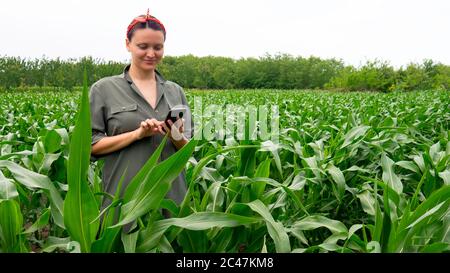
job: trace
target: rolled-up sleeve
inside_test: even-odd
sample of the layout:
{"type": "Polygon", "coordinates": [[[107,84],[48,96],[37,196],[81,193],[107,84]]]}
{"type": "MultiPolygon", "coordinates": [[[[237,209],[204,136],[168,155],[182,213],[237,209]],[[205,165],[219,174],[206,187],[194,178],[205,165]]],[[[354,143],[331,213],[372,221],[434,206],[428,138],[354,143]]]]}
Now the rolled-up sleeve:
{"type": "Polygon", "coordinates": [[[91,145],[93,145],[99,141],[106,136],[105,113],[105,104],[99,92],[97,85],[94,84],[90,90],[90,104],[91,118],[92,136],[91,145]]]}

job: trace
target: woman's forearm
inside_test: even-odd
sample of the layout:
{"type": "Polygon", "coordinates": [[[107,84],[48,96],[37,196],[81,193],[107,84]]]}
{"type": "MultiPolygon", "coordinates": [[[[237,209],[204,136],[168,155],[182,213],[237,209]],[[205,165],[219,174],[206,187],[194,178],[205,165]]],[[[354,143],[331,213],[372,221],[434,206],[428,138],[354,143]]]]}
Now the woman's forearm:
{"type": "Polygon", "coordinates": [[[114,152],[123,148],[138,140],[137,134],[135,130],[128,132],[113,136],[108,136],[103,138],[91,147],[91,154],[95,156],[96,155],[102,155],[114,152]]]}
{"type": "Polygon", "coordinates": [[[185,137],[184,138],[184,135],[182,139],[177,141],[177,140],[172,139],[172,142],[178,151],[180,149],[190,141],[185,137]]]}

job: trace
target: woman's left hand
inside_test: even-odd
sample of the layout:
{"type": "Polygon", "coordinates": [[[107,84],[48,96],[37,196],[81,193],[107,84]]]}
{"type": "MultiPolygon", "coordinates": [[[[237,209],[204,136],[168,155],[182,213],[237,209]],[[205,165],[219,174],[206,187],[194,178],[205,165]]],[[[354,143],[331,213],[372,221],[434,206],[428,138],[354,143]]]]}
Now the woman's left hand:
{"type": "Polygon", "coordinates": [[[160,128],[160,130],[161,134],[165,135],[167,133],[169,137],[172,141],[177,142],[185,140],[185,138],[183,134],[184,130],[184,119],[178,119],[174,124],[171,120],[167,120],[170,126],[170,128],[168,127],[166,123],[162,123],[162,128],[160,128]]]}

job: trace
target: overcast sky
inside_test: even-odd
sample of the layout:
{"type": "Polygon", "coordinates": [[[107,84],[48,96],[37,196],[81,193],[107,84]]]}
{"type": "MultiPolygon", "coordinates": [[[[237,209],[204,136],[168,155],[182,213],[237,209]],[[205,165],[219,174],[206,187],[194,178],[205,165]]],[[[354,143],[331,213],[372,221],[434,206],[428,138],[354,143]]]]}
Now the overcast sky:
{"type": "Polygon", "coordinates": [[[129,55],[125,48],[125,29],[133,18],[150,8],[151,13],[163,22],[167,30],[165,54],[175,56],[190,54],[198,56],[226,56],[235,58],[248,57],[259,57],[265,54],[287,53],[294,56],[330,58],[343,59],[345,63],[357,66],[369,60],[378,59],[388,61],[396,67],[413,62],[421,62],[425,58],[450,65],[450,1],[446,0],[257,0],[225,0],[221,1],[203,0],[93,0],[89,1],[75,0],[2,0],[0,7],[0,55],[40,58],[44,55],[50,58],[77,58],[88,55],[106,60],[128,61],[129,55]]]}

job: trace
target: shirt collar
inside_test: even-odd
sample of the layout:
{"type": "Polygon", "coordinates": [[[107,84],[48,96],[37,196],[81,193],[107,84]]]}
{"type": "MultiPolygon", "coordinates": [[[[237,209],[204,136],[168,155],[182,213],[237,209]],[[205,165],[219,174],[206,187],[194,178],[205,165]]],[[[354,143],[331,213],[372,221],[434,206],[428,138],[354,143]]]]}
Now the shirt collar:
{"type": "MultiPolygon", "coordinates": [[[[131,84],[133,82],[130,76],[129,75],[129,71],[131,64],[128,64],[124,69],[122,74],[121,76],[125,79],[131,84]]],[[[163,84],[167,81],[165,79],[158,70],[155,70],[156,77],[156,81],[161,84],[163,84]]]]}

